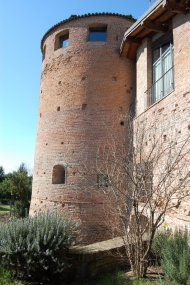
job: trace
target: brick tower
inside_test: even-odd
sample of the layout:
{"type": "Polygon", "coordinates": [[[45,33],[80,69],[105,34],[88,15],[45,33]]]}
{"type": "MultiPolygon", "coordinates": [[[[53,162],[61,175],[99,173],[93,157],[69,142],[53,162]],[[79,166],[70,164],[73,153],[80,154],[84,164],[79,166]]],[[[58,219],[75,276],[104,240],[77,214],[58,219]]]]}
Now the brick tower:
{"type": "Polygon", "coordinates": [[[119,53],[120,44],[124,33],[134,22],[133,17],[108,13],[99,13],[80,16],[73,15],[68,19],[61,22],[49,29],[42,39],[41,48],[43,56],[40,91],[38,124],[36,144],[33,185],[30,214],[49,208],[56,208],[70,211],[81,224],[82,243],[86,244],[110,238],[110,234],[101,216],[102,210],[102,201],[98,197],[94,188],[90,187],[88,191],[81,173],[73,170],[75,165],[81,165],[83,155],[87,157],[96,150],[99,144],[104,144],[111,134],[106,126],[114,125],[114,132],[118,134],[119,141],[122,125],[117,116],[128,111],[133,99],[135,81],[135,62],[126,58],[120,58],[119,53]]]}

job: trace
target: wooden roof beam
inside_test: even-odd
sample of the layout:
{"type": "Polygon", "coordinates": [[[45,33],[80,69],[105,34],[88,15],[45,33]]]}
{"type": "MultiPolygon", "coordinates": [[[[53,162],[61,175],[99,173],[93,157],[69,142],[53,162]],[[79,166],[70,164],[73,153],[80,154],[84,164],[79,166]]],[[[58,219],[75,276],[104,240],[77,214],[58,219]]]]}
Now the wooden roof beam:
{"type": "Polygon", "coordinates": [[[180,3],[173,3],[167,0],[164,0],[163,3],[163,7],[172,12],[179,14],[187,14],[188,12],[188,11],[185,7],[185,6],[180,3]]]}
{"type": "Polygon", "coordinates": [[[162,24],[147,22],[149,21],[144,22],[146,21],[142,21],[141,24],[143,27],[147,29],[152,31],[166,33],[168,29],[168,27],[167,26],[163,26],[162,24]]]}
{"type": "Polygon", "coordinates": [[[133,36],[129,36],[126,38],[126,42],[133,43],[141,44],[142,40],[137,38],[131,37],[133,36]]]}

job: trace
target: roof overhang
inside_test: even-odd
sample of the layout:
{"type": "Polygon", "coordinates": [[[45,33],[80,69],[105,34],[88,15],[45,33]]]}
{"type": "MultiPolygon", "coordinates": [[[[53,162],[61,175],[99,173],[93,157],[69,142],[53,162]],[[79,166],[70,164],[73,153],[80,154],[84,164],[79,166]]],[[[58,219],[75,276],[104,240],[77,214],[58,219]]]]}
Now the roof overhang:
{"type": "Polygon", "coordinates": [[[190,0],[157,0],[134,24],[130,27],[124,35],[121,45],[120,50],[120,57],[126,57],[131,59],[135,59],[137,50],[141,43],[144,38],[153,36],[154,34],[159,32],[166,33],[172,18],[177,14],[188,14],[190,7],[190,0]]]}

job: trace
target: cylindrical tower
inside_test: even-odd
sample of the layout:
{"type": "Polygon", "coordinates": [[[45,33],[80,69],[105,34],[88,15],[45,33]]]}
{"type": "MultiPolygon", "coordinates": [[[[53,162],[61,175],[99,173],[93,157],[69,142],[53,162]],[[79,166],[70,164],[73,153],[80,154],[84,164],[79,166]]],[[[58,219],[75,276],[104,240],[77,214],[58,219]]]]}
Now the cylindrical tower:
{"type": "Polygon", "coordinates": [[[113,131],[119,135],[123,124],[118,121],[118,115],[127,112],[133,100],[132,96],[135,86],[135,63],[127,58],[119,58],[119,52],[120,44],[124,33],[134,22],[131,16],[127,16],[108,13],[99,13],[80,16],[72,16],[52,27],[44,36],[41,43],[43,57],[40,91],[39,111],[34,168],[32,197],[30,214],[49,208],[65,209],[70,211],[81,224],[82,243],[86,244],[110,238],[110,234],[101,216],[102,208],[102,202],[92,188],[88,192],[82,181],[81,174],[73,170],[73,166],[83,164],[78,159],[84,155],[90,159],[90,154],[97,149],[99,144],[104,144],[110,135],[108,126],[113,126],[113,131]]]}

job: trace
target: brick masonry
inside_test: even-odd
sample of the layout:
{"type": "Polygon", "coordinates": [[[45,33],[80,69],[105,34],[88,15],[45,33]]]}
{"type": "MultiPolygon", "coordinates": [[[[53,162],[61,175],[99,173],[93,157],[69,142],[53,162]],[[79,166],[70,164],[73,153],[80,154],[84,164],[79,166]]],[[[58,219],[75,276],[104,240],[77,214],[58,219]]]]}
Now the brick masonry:
{"type": "MultiPolygon", "coordinates": [[[[149,38],[144,39],[142,45],[138,48],[137,55],[137,86],[136,109],[136,116],[135,120],[137,123],[146,117],[150,122],[151,120],[156,124],[169,124],[178,129],[178,142],[186,138],[190,135],[190,13],[183,15],[177,15],[173,18],[172,23],[174,50],[174,91],[167,95],[147,109],[146,108],[145,92],[150,86],[150,82],[149,77],[151,73],[151,47],[149,38]]],[[[186,198],[180,205],[180,207],[173,210],[168,213],[166,220],[169,226],[173,228],[176,227],[186,227],[190,228],[190,199],[186,198]]],[[[188,192],[190,186],[188,183],[187,188],[188,192]]]]}
{"type": "Polygon", "coordinates": [[[42,68],[40,89],[39,110],[34,171],[32,197],[30,212],[31,215],[39,211],[49,208],[54,208],[69,211],[80,224],[82,241],[83,244],[101,241],[111,237],[111,233],[106,225],[104,217],[104,202],[97,194],[96,187],[86,183],[82,172],[73,170],[83,164],[82,158],[91,157],[96,151],[98,146],[107,142],[111,136],[110,129],[117,134],[117,141],[122,140],[122,126],[118,117],[127,112],[135,94],[135,62],[119,56],[119,48],[124,32],[132,25],[133,21],[124,17],[109,15],[97,15],[72,20],[58,25],[47,33],[44,39],[42,49],[45,53],[45,57],[42,63],[42,68]],[[107,25],[107,42],[88,42],[88,36],[89,26],[107,25]],[[58,164],[65,166],[66,172],[66,184],[52,184],[52,173],[53,167],[58,164]],[[58,37],[69,30],[69,46],[64,48],[58,48],[58,37]]]}
{"type": "MultiPolygon", "coordinates": [[[[180,141],[190,133],[190,17],[190,13],[183,15],[176,15],[172,21],[174,48],[174,69],[175,89],[146,110],[145,91],[152,85],[152,62],[151,39],[146,37],[137,51],[136,62],[128,59],[119,57],[119,48],[124,32],[133,24],[132,20],[114,15],[92,15],[82,18],[76,18],[70,21],[58,24],[48,31],[42,40],[42,49],[45,54],[45,58],[42,63],[42,70],[40,91],[38,125],[37,134],[32,198],[30,214],[49,208],[54,208],[69,211],[80,224],[82,243],[87,244],[108,239],[111,235],[104,216],[105,201],[97,194],[97,187],[88,183],[85,178],[86,174],[81,166],[86,159],[92,162],[98,146],[106,144],[110,139],[113,132],[116,136],[117,143],[123,139],[122,127],[120,123],[120,115],[127,113],[136,96],[136,116],[135,121],[138,125],[145,118],[159,124],[168,122],[178,128],[180,141]],[[107,25],[107,42],[88,42],[88,28],[97,25],[107,25]],[[52,175],[53,167],[58,164],[64,165],[66,170],[66,184],[52,184],[52,175]],[[58,48],[58,37],[69,30],[69,46],[64,48],[58,48]]],[[[166,220],[172,227],[179,226],[189,226],[190,218],[190,202],[187,198],[180,206],[168,214],[166,220]]]]}

